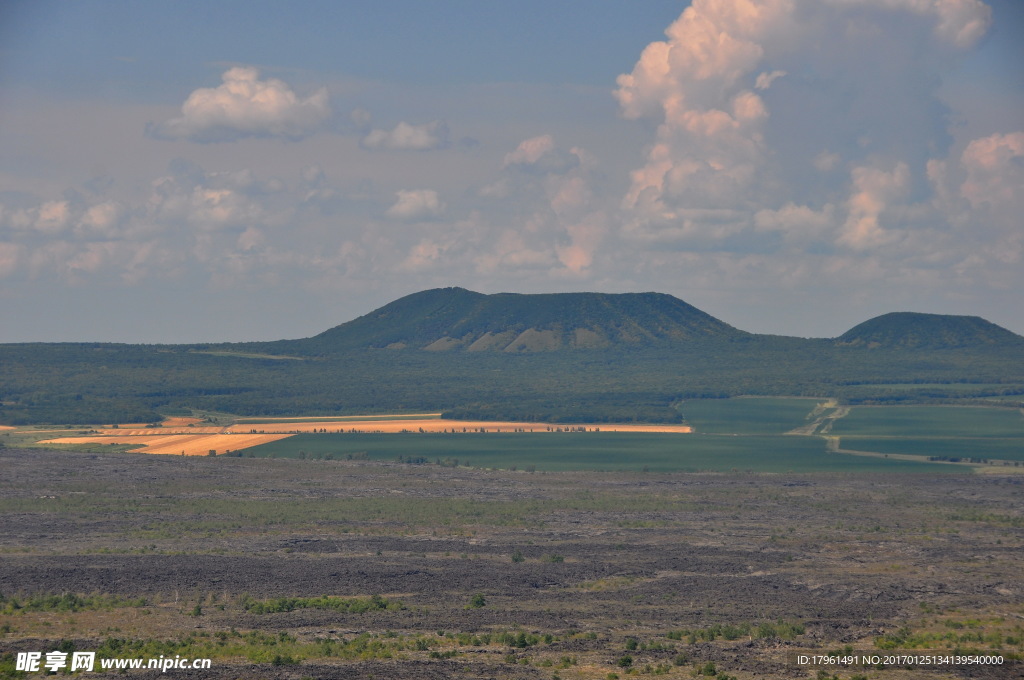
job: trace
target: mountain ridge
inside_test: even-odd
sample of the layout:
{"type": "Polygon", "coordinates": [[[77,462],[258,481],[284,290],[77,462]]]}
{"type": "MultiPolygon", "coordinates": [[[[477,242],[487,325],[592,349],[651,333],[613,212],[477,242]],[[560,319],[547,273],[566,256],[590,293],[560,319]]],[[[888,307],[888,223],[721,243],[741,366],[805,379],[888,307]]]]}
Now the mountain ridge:
{"type": "MultiPolygon", "coordinates": [[[[454,351],[524,353],[665,345],[689,341],[742,341],[775,336],[745,332],[671,295],[663,293],[506,293],[484,294],[457,287],[430,289],[407,295],[359,317],[302,340],[281,342],[297,343],[296,348],[326,353],[345,349],[409,349],[436,352],[454,351]]],[[[836,338],[818,339],[848,347],[906,349],[920,348],[935,349],[1024,344],[1024,338],[981,317],[903,312],[892,312],[862,322],[836,338]]]]}
{"type": "Polygon", "coordinates": [[[311,338],[260,343],[145,345],[89,343],[0,345],[0,424],[150,422],[164,414],[200,411],[255,416],[286,416],[437,411],[482,419],[558,422],[678,422],[680,401],[745,395],[802,396],[837,399],[847,403],[900,403],[992,399],[1012,405],[1024,392],[1024,338],[979,318],[897,313],[874,318],[831,340],[746,333],[669,295],[654,293],[602,294],[485,295],[462,289],[433,289],[404,297],[311,338]]]}
{"type": "Polygon", "coordinates": [[[913,312],[892,312],[872,318],[853,327],[835,340],[837,344],[848,346],[862,346],[870,349],[881,347],[909,349],[944,349],[1022,343],[1024,338],[1004,328],[977,316],[948,315],[913,312]]]}
{"type": "Polygon", "coordinates": [[[670,295],[661,293],[561,293],[539,294],[498,293],[487,295],[460,288],[441,288],[414,293],[308,339],[311,344],[327,347],[363,347],[379,349],[419,349],[429,351],[471,351],[534,352],[570,349],[597,349],[620,345],[646,345],[691,339],[721,338],[732,339],[750,335],[670,295]]]}

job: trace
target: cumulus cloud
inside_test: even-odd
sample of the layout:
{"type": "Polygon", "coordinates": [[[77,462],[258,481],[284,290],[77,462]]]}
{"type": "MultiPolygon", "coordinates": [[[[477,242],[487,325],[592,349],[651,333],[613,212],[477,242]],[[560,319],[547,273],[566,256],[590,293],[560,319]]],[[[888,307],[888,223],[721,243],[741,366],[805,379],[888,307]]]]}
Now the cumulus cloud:
{"type": "Polygon", "coordinates": [[[853,190],[847,204],[848,215],[838,240],[842,245],[858,250],[862,250],[886,244],[891,238],[880,219],[890,203],[904,195],[908,188],[910,178],[909,167],[901,161],[892,171],[871,167],[859,167],[854,169],[852,175],[853,190]]]}
{"type": "Polygon", "coordinates": [[[822,210],[815,210],[805,205],[799,205],[789,202],[778,209],[761,209],[754,214],[755,229],[759,231],[781,233],[788,240],[804,244],[826,236],[835,225],[835,207],[831,204],[826,204],[822,210]]]}
{"type": "Polygon", "coordinates": [[[75,227],[75,234],[87,238],[92,236],[113,237],[118,234],[120,225],[125,215],[125,208],[120,202],[108,200],[93,205],[86,209],[75,227]]]}
{"type": "MultiPolygon", "coordinates": [[[[266,264],[280,239],[294,236],[290,231],[283,235],[280,227],[292,220],[307,188],[301,172],[293,191],[278,177],[261,178],[251,171],[209,172],[188,161],[173,161],[166,174],[151,181],[148,195],[140,193],[127,200],[98,192],[84,196],[68,189],[61,200],[21,198],[16,209],[0,205],[0,269],[5,277],[21,273],[33,279],[51,277],[73,284],[99,280],[133,285],[147,279],[180,276],[188,266],[207,267],[212,277],[226,271],[255,272],[258,261],[266,264]],[[239,261],[246,265],[239,271],[239,261]]],[[[315,171],[303,173],[317,183],[315,171]]],[[[277,266],[283,266],[287,258],[277,259],[277,266]]]]}
{"type": "Polygon", "coordinates": [[[778,70],[774,71],[761,73],[757,78],[755,82],[755,87],[760,90],[767,90],[775,80],[788,74],[786,71],[778,70]]]}
{"type": "Polygon", "coordinates": [[[182,107],[181,116],[148,127],[148,134],[159,139],[184,139],[201,143],[234,141],[250,137],[278,138],[290,140],[301,139],[321,130],[332,113],[326,88],[321,88],[307,98],[301,98],[284,82],[275,78],[260,79],[259,70],[251,67],[234,67],[225,72],[222,77],[223,83],[215,88],[200,88],[191,93],[182,107]]]}
{"type": "MultiPolygon", "coordinates": [[[[1020,215],[1024,213],[1024,130],[1010,133],[999,133],[976,139],[968,143],[959,157],[932,160],[928,165],[928,176],[935,189],[934,203],[955,229],[962,256],[958,271],[971,272],[976,276],[997,277],[1000,264],[1018,266],[1024,259],[1024,232],[1020,226],[1020,215]]],[[[1000,285],[1011,285],[1004,280],[1000,285]]]]}
{"type": "Polygon", "coordinates": [[[361,144],[364,148],[371,149],[404,150],[423,151],[443,148],[449,146],[449,131],[445,122],[440,120],[418,125],[414,125],[404,122],[399,122],[392,130],[373,129],[364,137],[361,144]]]}
{"type": "Polygon", "coordinates": [[[498,237],[489,239],[479,246],[484,252],[476,257],[477,272],[482,274],[531,275],[541,272],[555,280],[584,278],[592,273],[609,231],[609,207],[594,185],[599,163],[583,148],[560,146],[552,135],[544,134],[524,139],[503,157],[501,174],[498,180],[483,187],[478,194],[496,203],[491,206],[493,214],[501,215],[505,223],[498,237]]]}
{"type": "Polygon", "coordinates": [[[506,154],[504,158],[504,166],[507,167],[511,165],[522,164],[532,164],[536,163],[546,154],[551,152],[554,147],[554,138],[550,135],[542,135],[536,137],[530,138],[520,142],[516,149],[506,154]]]}
{"type": "MultiPolygon", "coordinates": [[[[539,127],[496,151],[492,140],[472,154],[412,154],[455,145],[444,122],[379,122],[361,108],[337,124],[349,137],[339,145],[378,151],[358,159],[326,148],[321,156],[269,159],[257,170],[208,171],[188,161],[175,161],[163,176],[90,182],[80,194],[58,191],[30,199],[5,191],[0,209],[0,276],[141,282],[149,277],[174,276],[227,288],[302,287],[338,299],[337,291],[371,291],[383,302],[393,291],[459,283],[492,290],[661,289],[681,296],[729,320],[744,303],[765,322],[785,304],[799,310],[789,318],[828,318],[838,295],[846,302],[921,308],[921,292],[978,296],[1001,288],[1012,306],[1024,256],[1024,132],[996,128],[998,121],[950,127],[964,111],[953,112],[938,94],[944,75],[990,23],[988,8],[974,0],[693,0],[660,40],[648,46],[615,91],[624,125],[647,135],[645,147],[623,150],[627,134],[593,147],[596,156],[574,145],[595,129],[545,134],[559,126],[539,127]],[[280,179],[269,174],[278,161],[290,168],[280,179]]],[[[229,71],[222,86],[194,92],[178,117],[150,128],[164,138],[211,142],[255,137],[300,138],[335,122],[324,92],[300,97],[286,84],[245,69],[229,71]]]]}
{"type": "Polygon", "coordinates": [[[823,235],[824,225],[811,215],[833,214],[831,239],[835,246],[863,250],[890,243],[883,215],[928,180],[911,172],[950,147],[948,112],[936,93],[947,57],[976,42],[989,26],[990,8],[976,0],[695,0],[666,31],[667,40],[648,44],[631,73],[620,75],[615,93],[626,119],[648,119],[658,125],[642,166],[631,172],[631,186],[624,198],[624,236],[645,243],[674,243],[680,247],[733,236],[747,229],[776,230],[790,223],[795,233],[823,235]],[[735,217],[723,222],[722,211],[734,211],[735,217]],[[808,213],[797,216],[793,206],[802,206],[808,213]],[[842,166],[850,168],[850,174],[831,172],[842,166]],[[789,211],[789,221],[771,217],[789,211]],[[923,74],[922,64],[935,64],[923,74]]]}
{"type": "Polygon", "coordinates": [[[822,172],[827,172],[831,170],[840,162],[841,158],[838,154],[827,150],[823,150],[813,159],[812,163],[815,168],[822,172]]]}
{"type": "Polygon", "coordinates": [[[557,148],[552,135],[541,135],[521,141],[516,149],[504,155],[503,167],[533,174],[565,174],[580,165],[581,155],[574,149],[557,148]]]}
{"type": "Polygon", "coordinates": [[[398,264],[398,269],[407,272],[414,272],[428,270],[434,267],[438,264],[445,249],[438,243],[430,239],[421,241],[414,246],[404,260],[398,264]]]}
{"type": "Polygon", "coordinates": [[[18,268],[20,263],[24,257],[24,246],[13,243],[0,241],[0,278],[6,278],[13,275],[18,268]]]}
{"type": "Polygon", "coordinates": [[[149,204],[150,213],[159,224],[181,224],[207,231],[244,227],[249,224],[260,221],[264,218],[264,209],[260,202],[233,188],[202,185],[191,185],[179,183],[172,178],[164,177],[155,182],[149,204]]]}
{"type": "Polygon", "coordinates": [[[386,211],[386,215],[391,218],[406,221],[427,220],[436,218],[444,212],[445,205],[436,191],[425,189],[417,190],[401,190],[396,193],[397,199],[393,205],[386,211]]]}
{"type": "Polygon", "coordinates": [[[1013,212],[1019,217],[1024,211],[1024,131],[1005,134],[996,134],[970,142],[961,155],[961,163],[966,172],[966,178],[960,188],[962,194],[974,208],[986,208],[1008,213],[1013,212]]]}
{"type": "Polygon", "coordinates": [[[933,22],[935,36],[960,48],[965,48],[973,45],[986,33],[991,22],[991,8],[980,0],[831,0],[834,4],[852,7],[872,6],[894,11],[906,11],[927,17],[933,22]]]}
{"type": "Polygon", "coordinates": [[[515,276],[525,274],[529,276],[538,276],[558,265],[557,255],[549,249],[540,246],[537,239],[516,229],[506,228],[499,233],[492,246],[474,257],[476,273],[488,276],[515,276]]]}
{"type": "Polygon", "coordinates": [[[35,229],[44,234],[49,235],[54,235],[64,231],[70,222],[70,208],[68,200],[50,201],[45,202],[38,208],[34,225],[35,229]]]}

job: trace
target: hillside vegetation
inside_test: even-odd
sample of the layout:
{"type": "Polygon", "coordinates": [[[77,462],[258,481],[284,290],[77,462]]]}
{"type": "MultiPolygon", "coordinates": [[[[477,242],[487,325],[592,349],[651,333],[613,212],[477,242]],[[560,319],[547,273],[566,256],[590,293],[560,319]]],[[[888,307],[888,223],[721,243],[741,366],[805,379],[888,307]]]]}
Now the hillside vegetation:
{"type": "Polygon", "coordinates": [[[836,339],[839,344],[859,346],[944,349],[963,347],[996,346],[1021,344],[1022,338],[1007,330],[982,318],[974,316],[958,316],[901,312],[879,316],[856,326],[836,339]]]}
{"type": "Polygon", "coordinates": [[[428,290],[404,297],[368,314],[308,339],[286,343],[269,343],[264,349],[280,349],[305,354],[331,354],[341,350],[379,348],[443,351],[461,350],[470,351],[533,352],[646,345],[702,338],[731,338],[749,335],[670,295],[655,293],[621,294],[578,293],[525,295],[509,293],[486,295],[458,288],[428,290]]]}
{"type": "Polygon", "coordinates": [[[566,422],[679,422],[681,400],[745,395],[834,397],[849,403],[914,403],[999,400],[1009,406],[1024,400],[1024,338],[973,317],[896,314],[873,319],[834,340],[758,335],[741,331],[673,297],[656,293],[626,294],[483,295],[460,289],[441,289],[414,294],[311,338],[264,343],[181,345],[132,345],[105,343],[0,344],[0,424],[146,422],[195,409],[253,416],[274,416],[443,410],[448,417],[566,422]],[[923,331],[943,342],[922,342],[923,331]]]}

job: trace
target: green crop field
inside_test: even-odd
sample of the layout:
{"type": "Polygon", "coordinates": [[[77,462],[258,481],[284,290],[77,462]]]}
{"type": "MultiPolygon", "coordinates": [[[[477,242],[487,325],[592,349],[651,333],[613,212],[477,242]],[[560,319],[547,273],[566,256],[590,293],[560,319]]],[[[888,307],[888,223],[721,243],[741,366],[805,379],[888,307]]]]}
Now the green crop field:
{"type": "Polygon", "coordinates": [[[840,448],[858,451],[923,456],[936,456],[946,458],[964,458],[1024,461],[1024,438],[969,438],[869,437],[856,437],[842,436],[840,448]]]}
{"type": "Polygon", "coordinates": [[[1019,409],[988,407],[936,406],[856,406],[846,416],[836,421],[832,429],[832,435],[869,435],[925,437],[1024,437],[1024,416],[1019,409]]]}
{"type": "Polygon", "coordinates": [[[476,467],[548,471],[581,470],[664,471],[703,471],[812,472],[945,471],[955,467],[826,453],[824,440],[814,437],[689,435],[642,433],[488,433],[453,434],[303,434],[248,449],[242,455],[258,457],[321,458],[365,457],[372,460],[455,463],[476,467]]]}
{"type": "Polygon", "coordinates": [[[687,423],[699,433],[718,434],[781,434],[807,424],[807,415],[823,400],[810,398],[771,398],[748,397],[744,398],[687,400],[679,407],[687,423]]]}

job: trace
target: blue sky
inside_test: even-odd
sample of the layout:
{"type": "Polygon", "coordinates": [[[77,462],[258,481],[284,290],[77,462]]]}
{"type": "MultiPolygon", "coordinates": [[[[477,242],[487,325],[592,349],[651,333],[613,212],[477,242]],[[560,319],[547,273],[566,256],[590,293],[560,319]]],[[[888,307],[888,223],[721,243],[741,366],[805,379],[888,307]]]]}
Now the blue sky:
{"type": "Polygon", "coordinates": [[[162,342],[268,339],[308,336],[416,290],[454,284],[483,292],[656,291],[671,293],[742,329],[828,338],[876,314],[900,310],[979,315],[1024,334],[1024,224],[1024,47],[1024,8],[1014,0],[720,0],[620,2],[62,2],[13,0],[0,5],[0,331],[0,342],[78,340],[162,342]]]}

